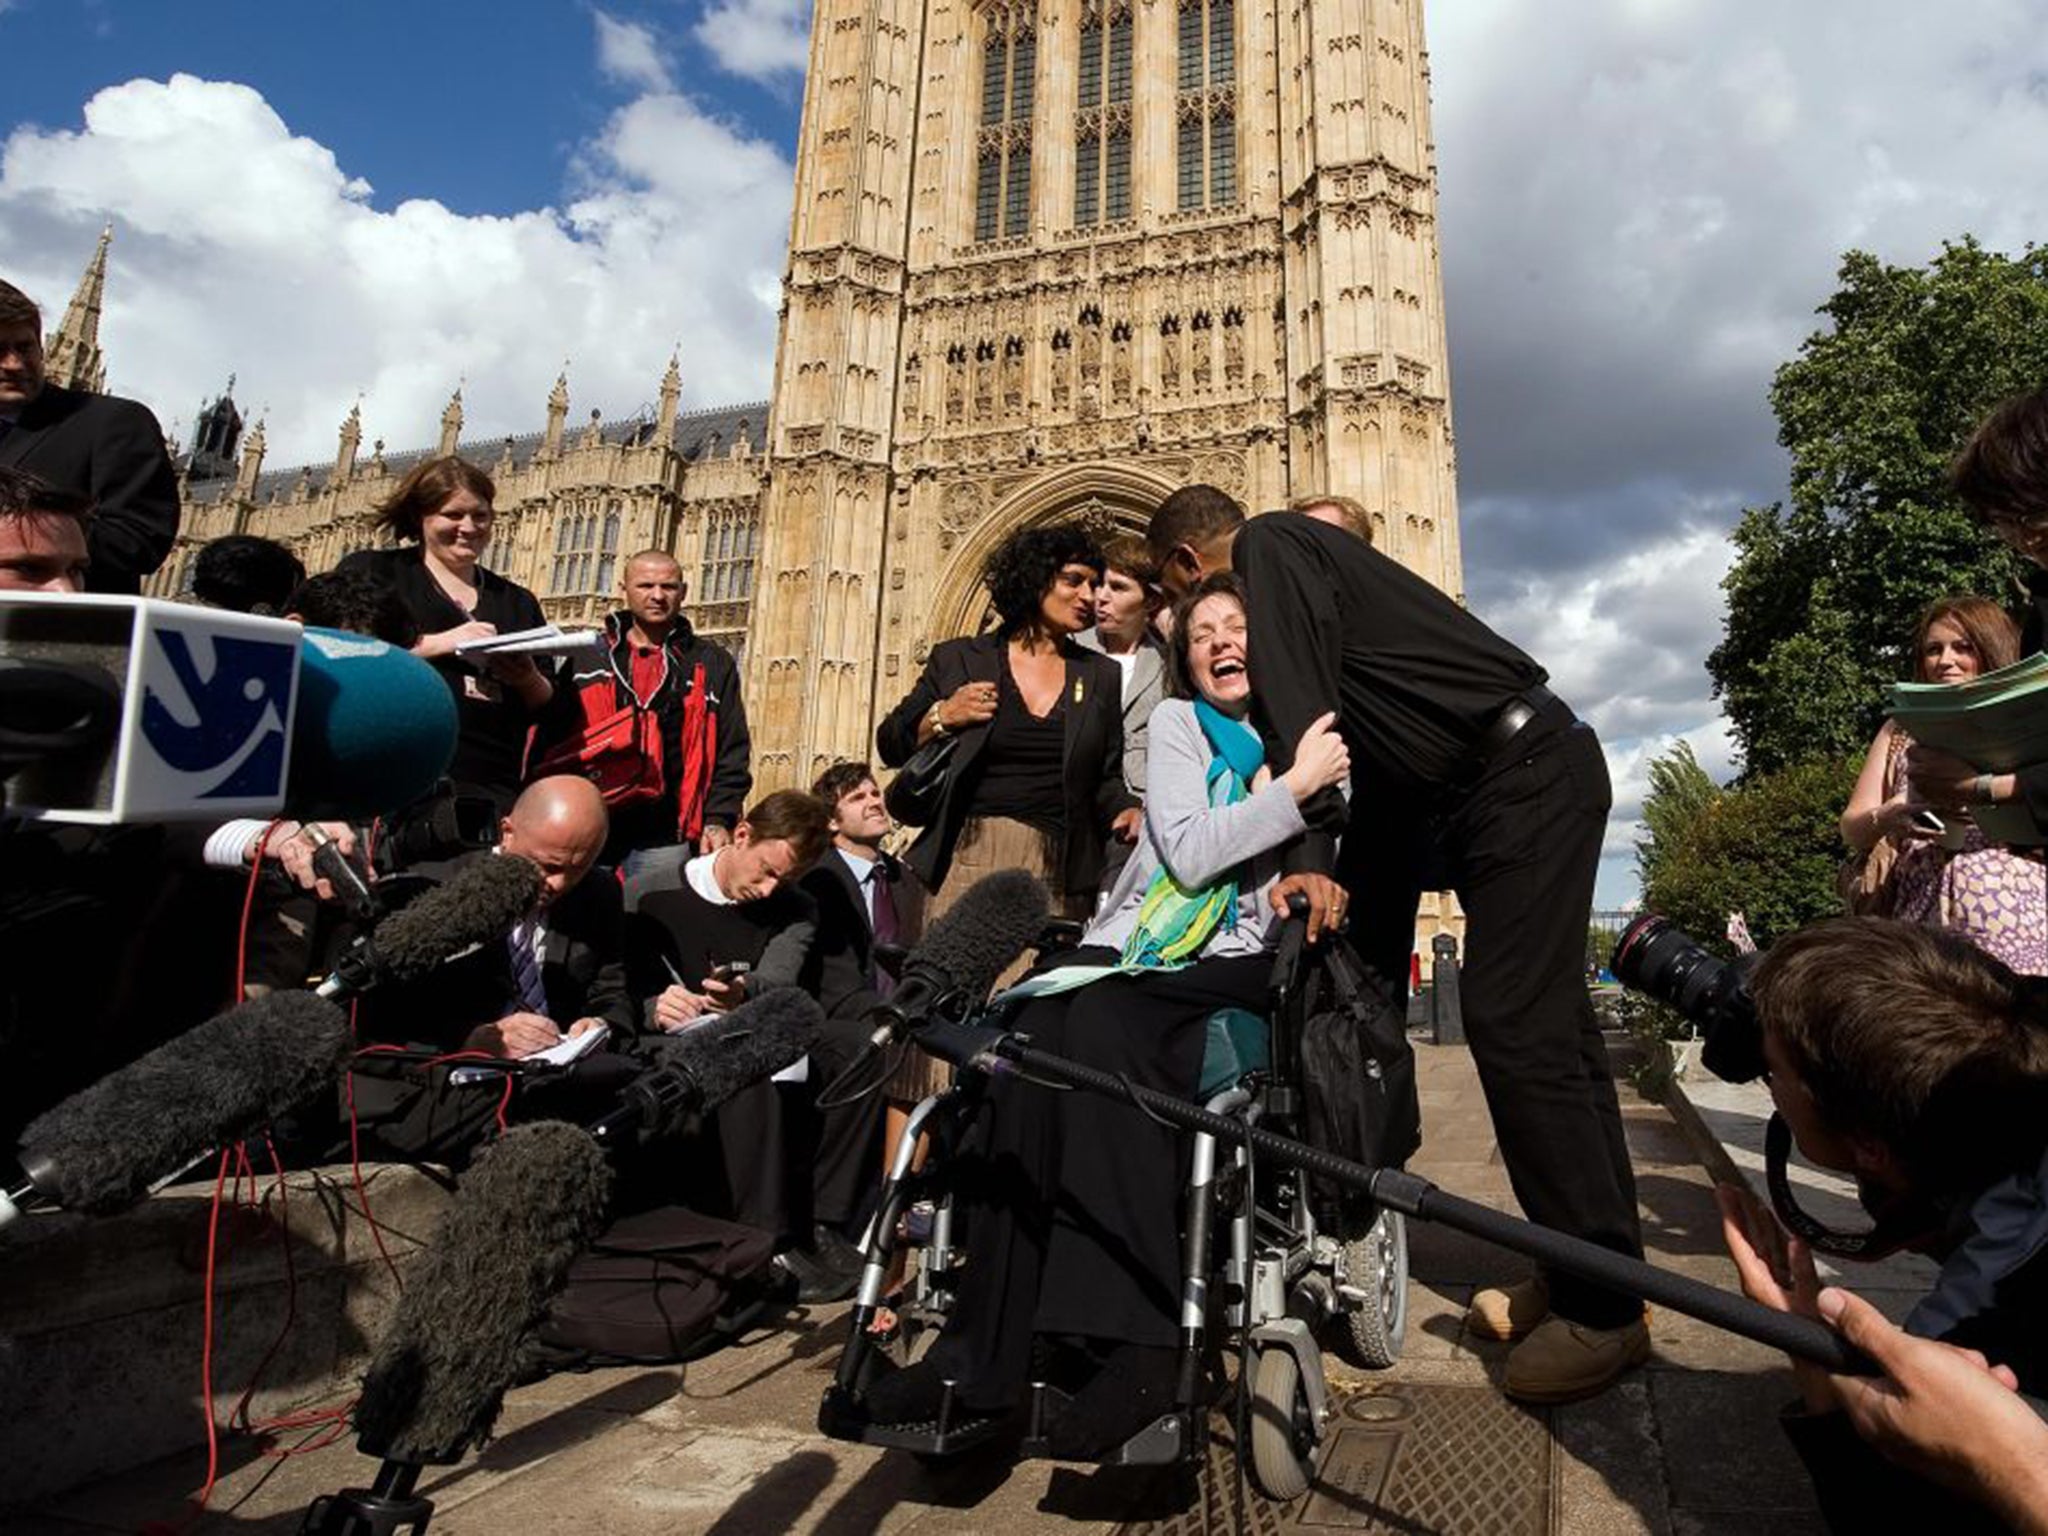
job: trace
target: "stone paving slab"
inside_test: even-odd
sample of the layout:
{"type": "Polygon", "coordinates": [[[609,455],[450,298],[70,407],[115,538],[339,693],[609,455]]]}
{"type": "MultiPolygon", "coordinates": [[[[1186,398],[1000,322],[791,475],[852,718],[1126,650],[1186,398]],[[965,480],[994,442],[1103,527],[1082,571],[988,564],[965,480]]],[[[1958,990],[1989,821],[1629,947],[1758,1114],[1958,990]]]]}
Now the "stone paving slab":
{"type": "MultiPolygon", "coordinates": [[[[828,1441],[813,1431],[814,1412],[845,1332],[846,1308],[809,1308],[709,1359],[683,1366],[558,1376],[510,1394],[497,1441],[473,1462],[423,1478],[441,1533],[573,1531],[719,1536],[785,1531],[814,1533],[1107,1532],[1128,1521],[1164,1519],[1189,1506],[1186,1480],[1169,1474],[998,1462],[934,1471],[910,1456],[828,1441]]],[[[1594,1402],[1552,1410],[1555,1530],[1591,1536],[1640,1532],[1802,1536],[1820,1528],[1800,1470],[1774,1424],[1777,1405],[1791,1397],[1789,1377],[1775,1354],[1662,1311],[1653,1320],[1654,1357],[1647,1368],[1594,1402]]],[[[1439,1227],[1411,1227],[1410,1343],[1390,1373],[1360,1373],[1330,1353],[1331,1377],[1343,1388],[1405,1383],[1473,1389],[1496,1386],[1509,1347],[1467,1334],[1462,1314],[1474,1286],[1523,1275],[1525,1261],[1439,1227]]],[[[1647,1243],[1654,1261],[1729,1287],[1734,1270],[1719,1250],[1709,1177],[1664,1109],[1626,1096],[1625,1122],[1639,1177],[1647,1243]]],[[[1417,1045],[1426,1139],[1414,1169],[1453,1192],[1513,1211],[1468,1053],[1460,1048],[1417,1045]]],[[[346,1442],[280,1462],[255,1455],[247,1439],[229,1440],[211,1512],[191,1533],[292,1532],[313,1495],[367,1480],[375,1468],[346,1442]]],[[[174,1517],[204,1475],[204,1456],[180,1455],[0,1520],[8,1536],[82,1536],[174,1517]]],[[[1451,1536],[1461,1527],[1439,1521],[1425,1528],[1451,1536]]]]}

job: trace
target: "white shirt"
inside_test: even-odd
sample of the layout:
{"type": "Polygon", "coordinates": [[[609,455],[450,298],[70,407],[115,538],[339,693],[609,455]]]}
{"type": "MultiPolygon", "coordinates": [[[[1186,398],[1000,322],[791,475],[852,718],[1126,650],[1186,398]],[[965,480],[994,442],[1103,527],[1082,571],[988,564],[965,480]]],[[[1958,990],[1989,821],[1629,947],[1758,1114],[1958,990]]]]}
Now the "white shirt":
{"type": "Polygon", "coordinates": [[[882,866],[879,857],[869,857],[839,845],[835,845],[835,850],[851,872],[862,895],[871,929],[874,923],[876,908],[876,883],[882,866]]]}
{"type": "Polygon", "coordinates": [[[716,881],[714,867],[718,852],[712,851],[701,855],[687,862],[684,868],[684,877],[691,890],[708,903],[718,906],[733,905],[733,899],[725,894],[716,881]]]}

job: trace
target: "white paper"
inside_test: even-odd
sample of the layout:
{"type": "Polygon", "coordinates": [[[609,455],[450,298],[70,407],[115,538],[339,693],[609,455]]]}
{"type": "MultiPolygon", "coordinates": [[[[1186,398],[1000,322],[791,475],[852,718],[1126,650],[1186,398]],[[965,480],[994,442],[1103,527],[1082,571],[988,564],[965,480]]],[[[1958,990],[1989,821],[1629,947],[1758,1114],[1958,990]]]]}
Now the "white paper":
{"type": "Polygon", "coordinates": [[[601,1046],[608,1037],[609,1026],[600,1022],[596,1027],[576,1036],[563,1038],[555,1045],[539,1052],[532,1053],[519,1059],[530,1062],[543,1062],[556,1065],[567,1065],[601,1046]]]}
{"type": "Polygon", "coordinates": [[[603,636],[595,629],[564,631],[551,623],[541,626],[463,642],[456,647],[456,655],[467,657],[486,657],[494,655],[578,655],[603,648],[603,636]]]}

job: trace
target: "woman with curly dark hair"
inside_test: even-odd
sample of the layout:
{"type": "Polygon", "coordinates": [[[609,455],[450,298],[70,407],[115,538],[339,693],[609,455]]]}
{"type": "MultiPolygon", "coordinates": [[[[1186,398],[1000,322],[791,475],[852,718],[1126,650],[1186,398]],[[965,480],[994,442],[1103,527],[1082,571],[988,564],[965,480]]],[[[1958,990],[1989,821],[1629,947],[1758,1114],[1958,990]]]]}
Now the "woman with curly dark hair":
{"type": "MultiPolygon", "coordinates": [[[[1074,525],[1015,531],[991,554],[982,574],[998,617],[993,631],[935,645],[918,683],[878,727],[877,744],[883,763],[900,768],[917,749],[937,737],[958,735],[945,788],[930,819],[906,857],[931,894],[926,922],[934,921],[981,875],[1003,868],[1025,868],[1045,879],[1057,910],[1079,917],[1090,913],[1104,872],[1108,838],[1135,841],[1139,812],[1122,776],[1121,674],[1114,660],[1076,645],[1072,637],[1093,623],[1095,593],[1105,568],[1096,542],[1074,525]]],[[[898,1101],[914,1103],[943,1080],[943,1067],[915,1052],[889,1091],[898,1101]]]]}

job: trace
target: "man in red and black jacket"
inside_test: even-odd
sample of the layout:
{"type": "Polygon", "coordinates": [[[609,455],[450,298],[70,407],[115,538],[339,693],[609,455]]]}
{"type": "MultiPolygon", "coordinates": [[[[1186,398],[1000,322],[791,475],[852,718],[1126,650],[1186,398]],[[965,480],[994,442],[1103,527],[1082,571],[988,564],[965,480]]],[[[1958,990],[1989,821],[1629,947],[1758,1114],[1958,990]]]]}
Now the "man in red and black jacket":
{"type": "Polygon", "coordinates": [[[751,786],[749,733],[741,697],[738,663],[724,648],[697,636],[680,610],[686,588],[679,562],[666,551],[648,550],[629,557],[620,580],[626,608],[606,619],[607,651],[603,657],[580,662],[557,694],[557,711],[544,735],[549,743],[564,743],[628,710],[650,712],[655,717],[660,789],[649,798],[613,801],[604,862],[631,870],[640,854],[681,845],[692,852],[713,851],[730,841],[731,829],[743,812],[751,786]]]}

